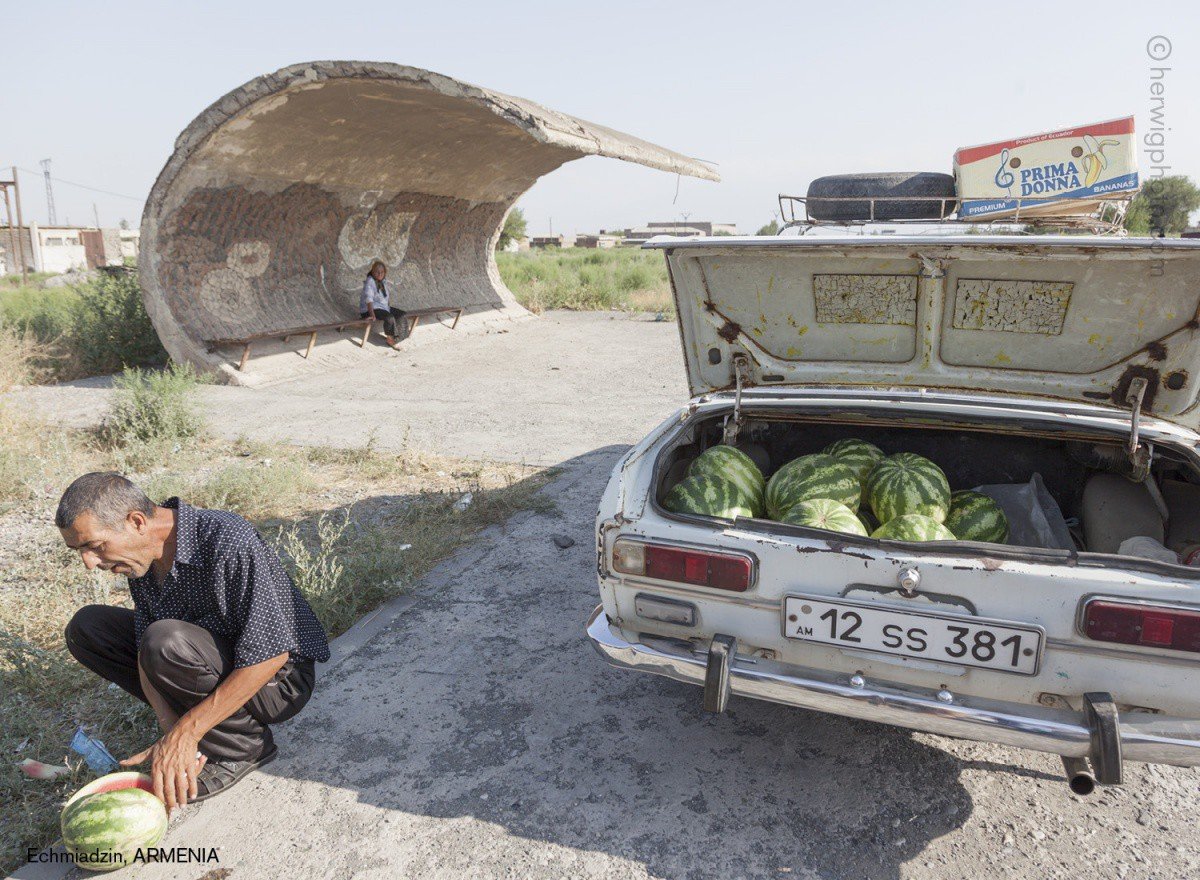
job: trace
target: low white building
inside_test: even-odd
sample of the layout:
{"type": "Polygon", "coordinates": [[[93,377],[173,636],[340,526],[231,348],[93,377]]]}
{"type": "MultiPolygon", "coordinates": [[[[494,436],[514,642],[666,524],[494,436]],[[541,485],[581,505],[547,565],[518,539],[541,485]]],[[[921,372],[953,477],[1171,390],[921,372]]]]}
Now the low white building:
{"type": "Polygon", "coordinates": [[[0,259],[4,267],[0,274],[20,273],[22,253],[26,267],[29,271],[58,274],[73,270],[83,270],[123,265],[126,258],[137,258],[139,231],[108,228],[61,226],[42,226],[31,222],[26,228],[0,228],[0,259]]]}

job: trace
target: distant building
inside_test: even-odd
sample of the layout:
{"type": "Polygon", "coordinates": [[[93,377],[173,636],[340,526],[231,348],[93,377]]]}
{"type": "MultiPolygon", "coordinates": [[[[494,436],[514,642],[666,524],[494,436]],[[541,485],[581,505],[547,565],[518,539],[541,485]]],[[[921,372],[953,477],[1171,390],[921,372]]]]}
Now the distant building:
{"type": "Polygon", "coordinates": [[[95,269],[104,266],[123,265],[126,257],[137,258],[139,231],[91,227],[43,226],[32,223],[25,227],[0,227],[0,249],[6,273],[18,274],[21,270],[21,256],[23,251],[26,270],[34,272],[61,273],[73,270],[95,269]]]}
{"type": "Polygon", "coordinates": [[[719,223],[708,221],[697,221],[688,219],[688,221],[673,221],[651,222],[646,225],[650,228],[660,230],[659,234],[679,234],[672,231],[679,229],[698,229],[703,236],[725,235],[737,235],[737,228],[735,223],[719,223]]]}
{"type": "Polygon", "coordinates": [[[609,235],[601,233],[597,235],[593,234],[583,234],[576,236],[575,242],[575,246],[580,248],[603,249],[610,249],[616,247],[620,240],[616,235],[609,235]]]}
{"type": "Polygon", "coordinates": [[[699,237],[706,234],[701,228],[681,225],[670,229],[652,226],[628,229],[624,231],[624,235],[621,244],[625,246],[638,246],[653,237],[663,235],[669,235],[677,237],[699,237]]]}
{"type": "Polygon", "coordinates": [[[572,239],[570,244],[568,244],[565,236],[561,234],[557,235],[535,236],[530,238],[530,247],[535,249],[553,247],[568,247],[573,246],[574,240],[572,239]]]}

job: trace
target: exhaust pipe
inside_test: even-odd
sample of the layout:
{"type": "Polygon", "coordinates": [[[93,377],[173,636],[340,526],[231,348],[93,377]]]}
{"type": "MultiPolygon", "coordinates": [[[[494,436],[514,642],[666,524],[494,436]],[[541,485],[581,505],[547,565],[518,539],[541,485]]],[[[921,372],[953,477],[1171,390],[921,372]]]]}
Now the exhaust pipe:
{"type": "Polygon", "coordinates": [[[1086,796],[1094,792],[1097,782],[1094,774],[1087,759],[1078,757],[1071,757],[1063,756],[1062,760],[1070,789],[1077,795],[1086,796]]]}

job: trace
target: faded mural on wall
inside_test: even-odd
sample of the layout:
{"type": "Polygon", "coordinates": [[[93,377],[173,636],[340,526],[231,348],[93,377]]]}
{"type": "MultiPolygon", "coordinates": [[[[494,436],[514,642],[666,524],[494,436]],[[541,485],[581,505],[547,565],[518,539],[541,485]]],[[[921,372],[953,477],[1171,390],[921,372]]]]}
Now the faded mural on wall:
{"type": "Polygon", "coordinates": [[[197,189],[165,220],[161,240],[164,257],[161,267],[164,295],[177,320],[199,339],[223,338],[357,318],[361,283],[373,259],[384,260],[398,288],[401,307],[415,308],[449,302],[468,308],[501,305],[481,269],[487,263],[489,241],[479,233],[497,226],[506,206],[410,193],[360,200],[359,205],[346,205],[342,196],[311,184],[294,184],[279,192],[252,191],[242,186],[197,189]],[[466,268],[475,268],[468,276],[479,283],[464,285],[460,279],[466,268]]]}

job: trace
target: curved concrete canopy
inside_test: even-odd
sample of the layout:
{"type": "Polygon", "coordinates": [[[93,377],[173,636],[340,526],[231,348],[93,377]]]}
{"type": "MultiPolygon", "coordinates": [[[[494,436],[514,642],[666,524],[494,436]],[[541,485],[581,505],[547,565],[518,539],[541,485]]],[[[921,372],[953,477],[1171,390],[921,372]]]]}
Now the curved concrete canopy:
{"type": "Polygon", "coordinates": [[[208,353],[206,341],[358,317],[358,291],[372,259],[387,261],[403,307],[465,306],[464,324],[526,314],[500,280],[494,261],[494,245],[507,210],[538,178],[566,162],[587,155],[609,156],[680,174],[718,180],[712,166],[596,124],[424,70],[389,63],[325,61],[290,66],[247,83],[208,107],[184,130],[150,194],[142,222],[140,272],[145,306],[171,357],[238,379],[219,354],[208,353]]]}

